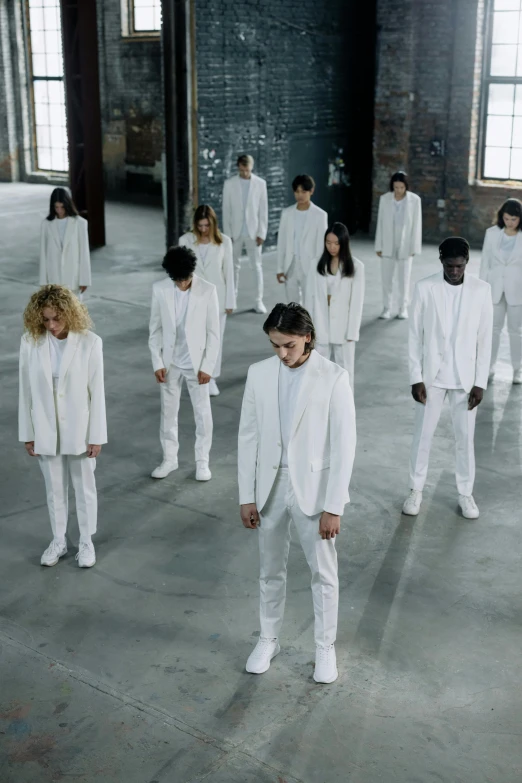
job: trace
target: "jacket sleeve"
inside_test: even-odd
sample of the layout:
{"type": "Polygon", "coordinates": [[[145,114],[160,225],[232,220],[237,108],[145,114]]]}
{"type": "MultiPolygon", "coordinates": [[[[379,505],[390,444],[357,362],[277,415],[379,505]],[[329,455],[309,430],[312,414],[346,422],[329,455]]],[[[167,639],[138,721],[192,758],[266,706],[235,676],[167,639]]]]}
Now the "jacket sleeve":
{"type": "Polygon", "coordinates": [[[42,222],[41,226],[40,241],[40,252],[39,275],[39,285],[46,285],[48,281],[47,278],[47,244],[46,235],[45,222],[42,222]]]}
{"type": "Polygon", "coordinates": [[[153,287],[152,295],[151,312],[149,326],[149,337],[148,344],[151,356],[154,372],[165,367],[162,356],[163,340],[161,314],[158,298],[153,287]]]}
{"type": "Polygon", "coordinates": [[[383,197],[381,196],[379,200],[377,222],[375,240],[375,253],[383,252],[383,197]]]}
{"type": "Polygon", "coordinates": [[[337,380],[334,386],[330,402],[329,420],[330,438],[330,465],[328,482],[326,492],[324,510],[332,514],[342,515],[349,490],[355,454],[356,440],[356,421],[354,401],[348,374],[345,370],[337,380]]]}
{"type": "Polygon", "coordinates": [[[286,243],[287,219],[285,210],[283,209],[281,213],[277,241],[277,274],[284,273],[284,266],[286,251],[286,243]]]}
{"type": "Polygon", "coordinates": [[[210,295],[207,308],[206,329],[206,343],[205,352],[200,367],[200,371],[212,376],[218,358],[221,340],[220,331],[220,322],[218,298],[215,286],[210,295]]]}
{"type": "Polygon", "coordinates": [[[490,268],[491,258],[491,247],[490,236],[489,232],[486,232],[485,236],[482,250],[480,267],[479,278],[485,281],[488,281],[488,276],[490,268]]]}
{"type": "Polygon", "coordinates": [[[19,363],[19,409],[18,413],[19,431],[19,441],[26,443],[35,440],[34,430],[31,413],[32,399],[29,376],[29,345],[27,341],[27,337],[23,336],[21,340],[19,363]]]}
{"type": "Polygon", "coordinates": [[[268,227],[268,202],[266,181],[261,180],[261,191],[259,203],[258,222],[258,229],[257,236],[264,240],[266,239],[268,227]]]}
{"type": "Polygon", "coordinates": [[[423,303],[421,293],[418,285],[415,285],[409,321],[409,364],[410,386],[423,381],[423,367],[422,363],[423,351],[423,303]]]}
{"type": "Polygon", "coordinates": [[[241,505],[255,502],[256,494],[256,478],[258,443],[257,421],[255,399],[255,389],[251,377],[251,371],[249,370],[243,397],[238,436],[238,471],[239,501],[241,505]]]}
{"type": "Polygon", "coordinates": [[[79,250],[79,286],[91,286],[91,267],[88,229],[88,225],[87,221],[83,219],[80,219],[78,230],[79,250]]]}
{"type": "Polygon", "coordinates": [[[226,179],[223,186],[222,206],[223,228],[223,232],[230,237],[233,235],[232,222],[232,213],[231,192],[230,182],[226,179]]]}
{"type": "Polygon", "coordinates": [[[223,261],[224,267],[223,271],[225,280],[225,309],[235,310],[237,305],[236,300],[235,287],[233,254],[232,241],[228,236],[224,236],[224,259],[223,261]]]}
{"type": "Polygon", "coordinates": [[[101,445],[107,443],[107,431],[105,397],[104,386],[104,374],[102,344],[102,340],[98,337],[95,341],[91,351],[89,359],[88,378],[88,388],[90,400],[90,414],[89,421],[88,444],[97,445],[101,445]]]}
{"type": "Polygon", "coordinates": [[[420,255],[422,251],[422,205],[420,197],[416,197],[415,202],[412,227],[411,242],[410,255],[420,255]]]}
{"type": "Polygon", "coordinates": [[[482,307],[477,340],[476,368],[475,377],[475,385],[485,390],[487,388],[491,357],[492,343],[493,313],[493,306],[491,292],[491,288],[488,283],[488,289],[484,296],[482,307]]]}
{"type": "Polygon", "coordinates": [[[359,341],[365,292],[365,268],[362,264],[358,266],[352,283],[346,339],[350,341],[359,341]]]}
{"type": "Polygon", "coordinates": [[[305,286],[304,299],[304,306],[310,315],[313,323],[316,327],[315,321],[316,319],[315,306],[318,297],[317,288],[317,279],[318,275],[317,268],[318,260],[315,260],[311,266],[311,272],[307,279],[307,285],[305,286]]]}

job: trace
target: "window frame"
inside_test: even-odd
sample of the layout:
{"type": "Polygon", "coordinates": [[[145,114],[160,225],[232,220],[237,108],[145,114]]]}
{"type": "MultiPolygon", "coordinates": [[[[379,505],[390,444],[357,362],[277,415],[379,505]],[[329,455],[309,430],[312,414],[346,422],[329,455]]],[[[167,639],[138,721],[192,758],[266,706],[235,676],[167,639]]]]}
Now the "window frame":
{"type": "Polygon", "coordinates": [[[161,29],[147,31],[135,30],[134,26],[135,12],[135,0],[122,0],[122,37],[128,40],[134,40],[145,41],[149,40],[154,41],[159,41],[161,34],[161,29]]]}

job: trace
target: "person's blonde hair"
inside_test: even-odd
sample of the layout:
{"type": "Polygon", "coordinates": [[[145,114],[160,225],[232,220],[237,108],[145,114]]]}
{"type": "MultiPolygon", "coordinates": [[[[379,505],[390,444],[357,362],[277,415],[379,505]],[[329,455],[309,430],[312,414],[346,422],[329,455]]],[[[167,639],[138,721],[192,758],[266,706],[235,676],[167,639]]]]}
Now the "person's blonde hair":
{"type": "Polygon", "coordinates": [[[47,331],[43,321],[43,309],[48,308],[55,310],[63,319],[67,330],[71,332],[84,332],[92,327],[92,322],[86,307],[71,290],[64,286],[58,285],[45,285],[32,295],[24,311],[23,318],[25,330],[35,341],[47,331]]]}
{"type": "Polygon", "coordinates": [[[198,242],[201,240],[201,235],[197,227],[198,222],[204,219],[208,219],[210,226],[210,241],[217,245],[221,245],[223,241],[221,233],[218,226],[218,222],[216,214],[214,210],[211,206],[203,204],[197,207],[194,213],[193,222],[193,231],[198,242]]]}

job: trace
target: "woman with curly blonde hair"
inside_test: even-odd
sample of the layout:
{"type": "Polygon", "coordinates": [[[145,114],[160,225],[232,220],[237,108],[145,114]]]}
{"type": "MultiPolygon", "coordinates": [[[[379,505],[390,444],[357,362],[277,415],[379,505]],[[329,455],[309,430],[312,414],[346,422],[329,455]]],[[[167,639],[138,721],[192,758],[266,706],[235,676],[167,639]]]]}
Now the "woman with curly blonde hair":
{"type": "Polygon", "coordinates": [[[91,567],[97,562],[91,538],[97,527],[97,495],[94,475],[96,459],[107,440],[102,351],[102,340],[89,329],[92,325],[87,309],[69,289],[58,285],[46,285],[32,295],[24,312],[25,333],[22,337],[20,353],[19,422],[19,440],[24,443],[29,456],[38,458],[45,482],[53,539],[41,558],[41,565],[54,566],[67,552],[66,535],[68,516],[68,493],[69,473],[75,491],[77,515],[80,532],[79,550],[76,558],[80,567],[91,567]]]}

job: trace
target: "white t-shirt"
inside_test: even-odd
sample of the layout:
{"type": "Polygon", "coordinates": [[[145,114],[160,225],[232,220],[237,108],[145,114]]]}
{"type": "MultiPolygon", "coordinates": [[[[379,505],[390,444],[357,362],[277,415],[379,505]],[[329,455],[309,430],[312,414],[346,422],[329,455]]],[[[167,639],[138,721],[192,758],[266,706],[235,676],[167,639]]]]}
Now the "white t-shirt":
{"type": "Polygon", "coordinates": [[[331,296],[338,292],[341,281],[341,268],[339,267],[335,275],[330,274],[326,273],[327,287],[327,294],[331,296]]]}
{"type": "Polygon", "coordinates": [[[463,284],[457,285],[452,285],[444,281],[445,321],[445,347],[442,363],[433,385],[440,388],[449,389],[461,389],[462,387],[457,367],[455,356],[455,347],[460,307],[461,303],[463,284]]]}
{"type": "Polygon", "coordinates": [[[295,409],[300,389],[307,370],[308,359],[302,365],[296,368],[291,368],[281,363],[279,378],[279,411],[281,435],[282,446],[281,467],[288,467],[288,447],[291,435],[292,426],[295,409]]]}
{"type": "Polygon", "coordinates": [[[67,343],[67,338],[61,339],[57,338],[49,332],[49,338],[50,354],[52,374],[53,379],[58,379],[60,375],[61,362],[64,354],[67,343]]]}
{"type": "Polygon", "coordinates": [[[500,247],[500,251],[505,261],[509,260],[512,254],[514,249],[517,236],[509,236],[503,231],[501,239],[500,247]]]}
{"type": "Polygon", "coordinates": [[[301,252],[301,240],[304,232],[309,210],[298,210],[296,207],[294,221],[294,255],[297,260],[300,260],[301,252]]]}
{"type": "Polygon", "coordinates": [[[402,238],[405,212],[406,196],[402,200],[393,199],[394,207],[394,251],[395,257],[398,257],[402,238]]]}
{"type": "Polygon", "coordinates": [[[67,227],[68,219],[67,217],[60,219],[56,218],[62,247],[63,249],[65,235],[67,227]]]}
{"type": "Polygon", "coordinates": [[[183,291],[174,283],[175,289],[176,334],[176,337],[173,360],[173,364],[180,369],[188,370],[193,369],[192,361],[190,355],[187,342],[185,329],[189,300],[191,289],[183,291]]]}
{"type": "Polygon", "coordinates": [[[210,242],[205,244],[201,243],[197,244],[197,250],[203,263],[205,263],[211,243],[210,242]]]}
{"type": "Polygon", "coordinates": [[[246,221],[246,209],[250,187],[251,181],[250,177],[247,179],[240,177],[241,191],[242,195],[243,213],[243,222],[241,232],[241,237],[249,237],[246,221]]]}

